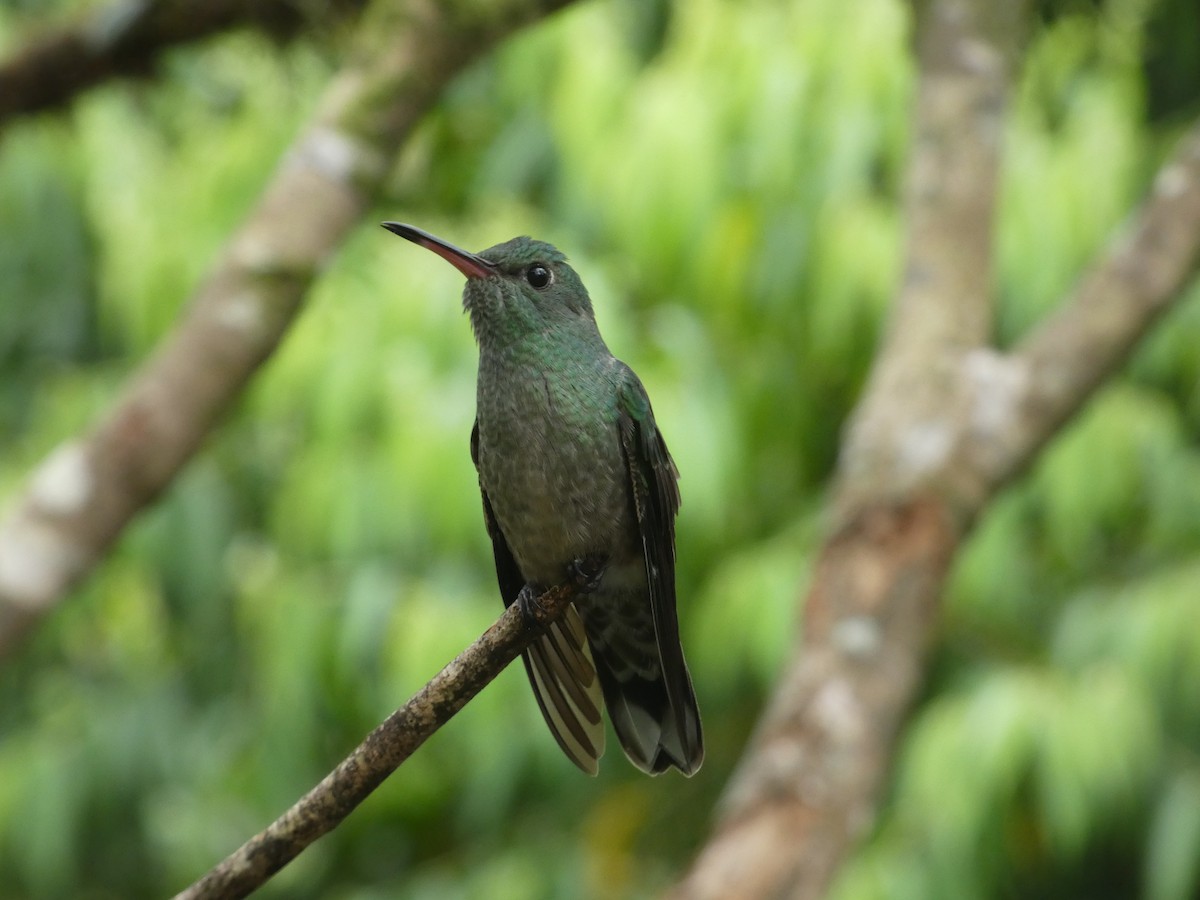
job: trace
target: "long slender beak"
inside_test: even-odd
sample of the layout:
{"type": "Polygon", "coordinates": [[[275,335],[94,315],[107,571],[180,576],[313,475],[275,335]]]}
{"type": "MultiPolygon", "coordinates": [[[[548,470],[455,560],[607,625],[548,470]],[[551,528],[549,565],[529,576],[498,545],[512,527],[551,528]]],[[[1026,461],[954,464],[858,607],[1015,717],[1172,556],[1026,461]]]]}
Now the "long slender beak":
{"type": "Polygon", "coordinates": [[[495,274],[496,270],[493,264],[476,255],[455,246],[419,228],[405,224],[388,221],[380,224],[387,230],[432,251],[450,263],[468,278],[485,278],[495,274]]]}

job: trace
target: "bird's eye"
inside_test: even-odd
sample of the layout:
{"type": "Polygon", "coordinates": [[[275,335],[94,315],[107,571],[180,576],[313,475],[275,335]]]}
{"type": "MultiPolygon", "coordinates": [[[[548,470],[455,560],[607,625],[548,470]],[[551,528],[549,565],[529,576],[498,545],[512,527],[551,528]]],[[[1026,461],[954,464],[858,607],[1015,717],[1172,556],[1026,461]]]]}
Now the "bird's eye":
{"type": "Polygon", "coordinates": [[[553,279],[553,273],[544,265],[535,263],[528,268],[526,272],[526,276],[528,283],[536,289],[544,289],[552,283],[553,279]]]}

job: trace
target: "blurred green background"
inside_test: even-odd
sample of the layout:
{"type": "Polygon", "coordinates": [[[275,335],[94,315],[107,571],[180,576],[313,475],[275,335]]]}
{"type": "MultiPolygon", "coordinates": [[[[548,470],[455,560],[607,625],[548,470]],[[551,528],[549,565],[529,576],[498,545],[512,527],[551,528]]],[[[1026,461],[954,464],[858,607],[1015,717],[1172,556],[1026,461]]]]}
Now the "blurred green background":
{"type": "MultiPolygon", "coordinates": [[[[864,380],[902,260],[901,198],[914,79],[909,8],[891,0],[737,0],[608,0],[583,4],[520,36],[458,80],[409,145],[384,198],[319,281],[295,329],[197,459],[73,597],[0,667],[0,898],[139,898],[177,891],[281,811],[501,611],[467,440],[474,412],[475,347],[460,311],[458,273],[376,227],[382,217],[410,221],[474,249],[526,232],[565,248],[590,288],[608,344],[640,373],[684,478],[679,540],[680,619],[710,742],[706,766],[694,779],[640,777],[612,746],[597,780],[582,777],[553,744],[518,665],[506,672],[335,831],[280,874],[261,895],[304,898],[641,898],[667,885],[706,835],[712,810],[793,639],[796,602],[822,531],[821,505],[844,421],[864,380]]],[[[879,823],[835,885],[837,899],[1200,897],[1200,291],[1192,290],[1114,381],[982,521],[954,570],[928,687],[902,741],[879,823]]],[[[171,54],[156,80],[97,89],[64,114],[15,122],[0,138],[0,499],[59,442],[87,427],[168,329],[308,115],[345,47],[339,28],[281,45],[244,33],[171,54]]],[[[1007,346],[1053,306],[1126,215],[1200,103],[1200,9],[1193,0],[1042,2],[1009,117],[997,241],[997,338],[1007,346]]],[[[96,3],[43,0],[0,7],[0,51],[13,52],[40,22],[96,3]]]]}

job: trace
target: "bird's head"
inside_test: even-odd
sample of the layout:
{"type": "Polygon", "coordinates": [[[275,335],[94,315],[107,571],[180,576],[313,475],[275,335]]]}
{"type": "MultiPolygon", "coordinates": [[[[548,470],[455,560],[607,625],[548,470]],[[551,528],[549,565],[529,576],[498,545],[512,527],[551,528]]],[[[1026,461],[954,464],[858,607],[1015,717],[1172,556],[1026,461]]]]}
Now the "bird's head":
{"type": "Polygon", "coordinates": [[[394,222],[384,222],[382,227],[434,252],[455,266],[467,279],[462,302],[470,317],[479,344],[516,342],[527,336],[562,330],[596,332],[594,313],[586,290],[575,271],[567,264],[565,255],[550,244],[527,237],[517,237],[476,254],[461,249],[418,228],[394,222]]]}

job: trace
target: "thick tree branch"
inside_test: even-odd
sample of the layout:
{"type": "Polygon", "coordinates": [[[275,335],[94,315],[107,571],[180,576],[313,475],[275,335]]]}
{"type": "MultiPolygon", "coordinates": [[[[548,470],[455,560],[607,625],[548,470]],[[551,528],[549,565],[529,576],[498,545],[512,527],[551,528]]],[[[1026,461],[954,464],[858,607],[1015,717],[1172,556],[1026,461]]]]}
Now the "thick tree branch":
{"type": "Polygon", "coordinates": [[[870,825],[897,733],[923,675],[944,576],[968,520],[946,497],[954,496],[955,427],[968,400],[958,380],[961,357],[986,341],[990,320],[992,223],[1005,99],[1023,18],[1023,4],[983,0],[931,0],[918,21],[919,78],[907,201],[908,263],[886,342],[850,426],[839,467],[834,534],[822,547],[804,605],[804,634],[759,724],[759,730],[726,791],[715,833],[672,896],[680,898],[824,897],[838,867],[870,825]]]}
{"type": "MultiPolygon", "coordinates": [[[[11,118],[61,107],[82,92],[115,77],[151,75],[159,58],[169,49],[239,27],[257,27],[275,35],[287,35],[303,24],[302,6],[293,0],[128,0],[96,13],[87,22],[46,32],[0,64],[0,129],[11,118]]],[[[362,6],[364,0],[337,0],[329,4],[331,13],[362,6]]]]}
{"type": "Polygon", "coordinates": [[[559,585],[542,594],[530,610],[533,622],[520,612],[516,603],[508,608],[499,620],[366,738],[346,759],[270,826],[251,839],[187,889],[177,895],[175,900],[226,900],[243,897],[255,890],[318,838],[332,830],[424,742],[490,682],[563,612],[578,593],[572,585],[559,585]]]}
{"type": "Polygon", "coordinates": [[[133,516],[158,495],[195,452],[210,429],[279,342],[321,267],[363,215],[408,133],[448,81],[467,64],[517,28],[567,4],[568,0],[513,0],[461,8],[427,0],[377,3],[361,22],[354,60],[330,85],[314,121],[291,148],[264,193],[193,300],[185,317],[132,379],[111,410],[89,434],[60,446],[34,473],[0,522],[0,655],[87,574],[133,516]]]}
{"type": "Polygon", "coordinates": [[[675,893],[675,897],[822,897],[842,860],[871,822],[897,736],[926,668],[946,572],[964,536],[995,492],[1033,461],[1038,451],[1126,359],[1153,321],[1178,298],[1200,262],[1200,122],[1194,127],[1123,235],[1094,263],[1066,304],[1007,356],[983,345],[978,316],[986,304],[990,225],[971,222],[974,212],[991,217],[995,167],[957,156],[993,152],[969,136],[999,131],[998,92],[984,75],[1012,41],[1014,5],[977,0],[932,0],[921,45],[940,30],[943,49],[967,64],[955,74],[922,49],[917,132],[908,215],[913,228],[907,275],[887,343],[850,428],[839,472],[834,535],[823,545],[804,607],[804,634],[727,793],[715,834],[675,893]],[[957,90],[934,88],[939,72],[962,81],[957,90]],[[943,139],[928,143],[930,118],[946,126],[943,139]],[[971,170],[988,184],[970,186],[958,177],[971,170]],[[925,182],[940,171],[946,175],[941,189],[925,182]],[[944,122],[934,107],[946,99],[944,122]]]}
{"type": "Polygon", "coordinates": [[[725,793],[714,834],[671,897],[703,900],[824,897],[838,867],[870,825],[900,723],[923,676],[925,658],[936,619],[938,593],[960,534],[937,497],[920,497],[867,509],[823,545],[805,601],[804,635],[759,723],[758,731],[725,793]]]}
{"type": "Polygon", "coordinates": [[[973,457],[983,485],[992,492],[1022,470],[1058,429],[1128,357],[1140,338],[1180,296],[1200,265],[1200,125],[1196,123],[1185,136],[1173,158],[1157,174],[1152,193],[1105,253],[1093,263],[1065,304],[1021,341],[1010,356],[981,357],[971,361],[977,394],[974,405],[981,415],[990,407],[992,414],[982,419],[992,427],[978,430],[973,442],[973,457]],[[994,413],[997,408],[1009,412],[1008,417],[994,413]]]}
{"type": "Polygon", "coordinates": [[[934,0],[923,4],[916,37],[919,71],[906,202],[907,241],[905,274],[896,299],[886,341],[846,436],[838,476],[841,513],[849,517],[858,504],[905,494],[932,478],[949,474],[944,460],[953,443],[953,429],[970,397],[961,387],[961,356],[989,341],[992,316],[991,268],[995,206],[1006,98],[1024,24],[1022,2],[982,3],[959,0],[934,0]]]}

